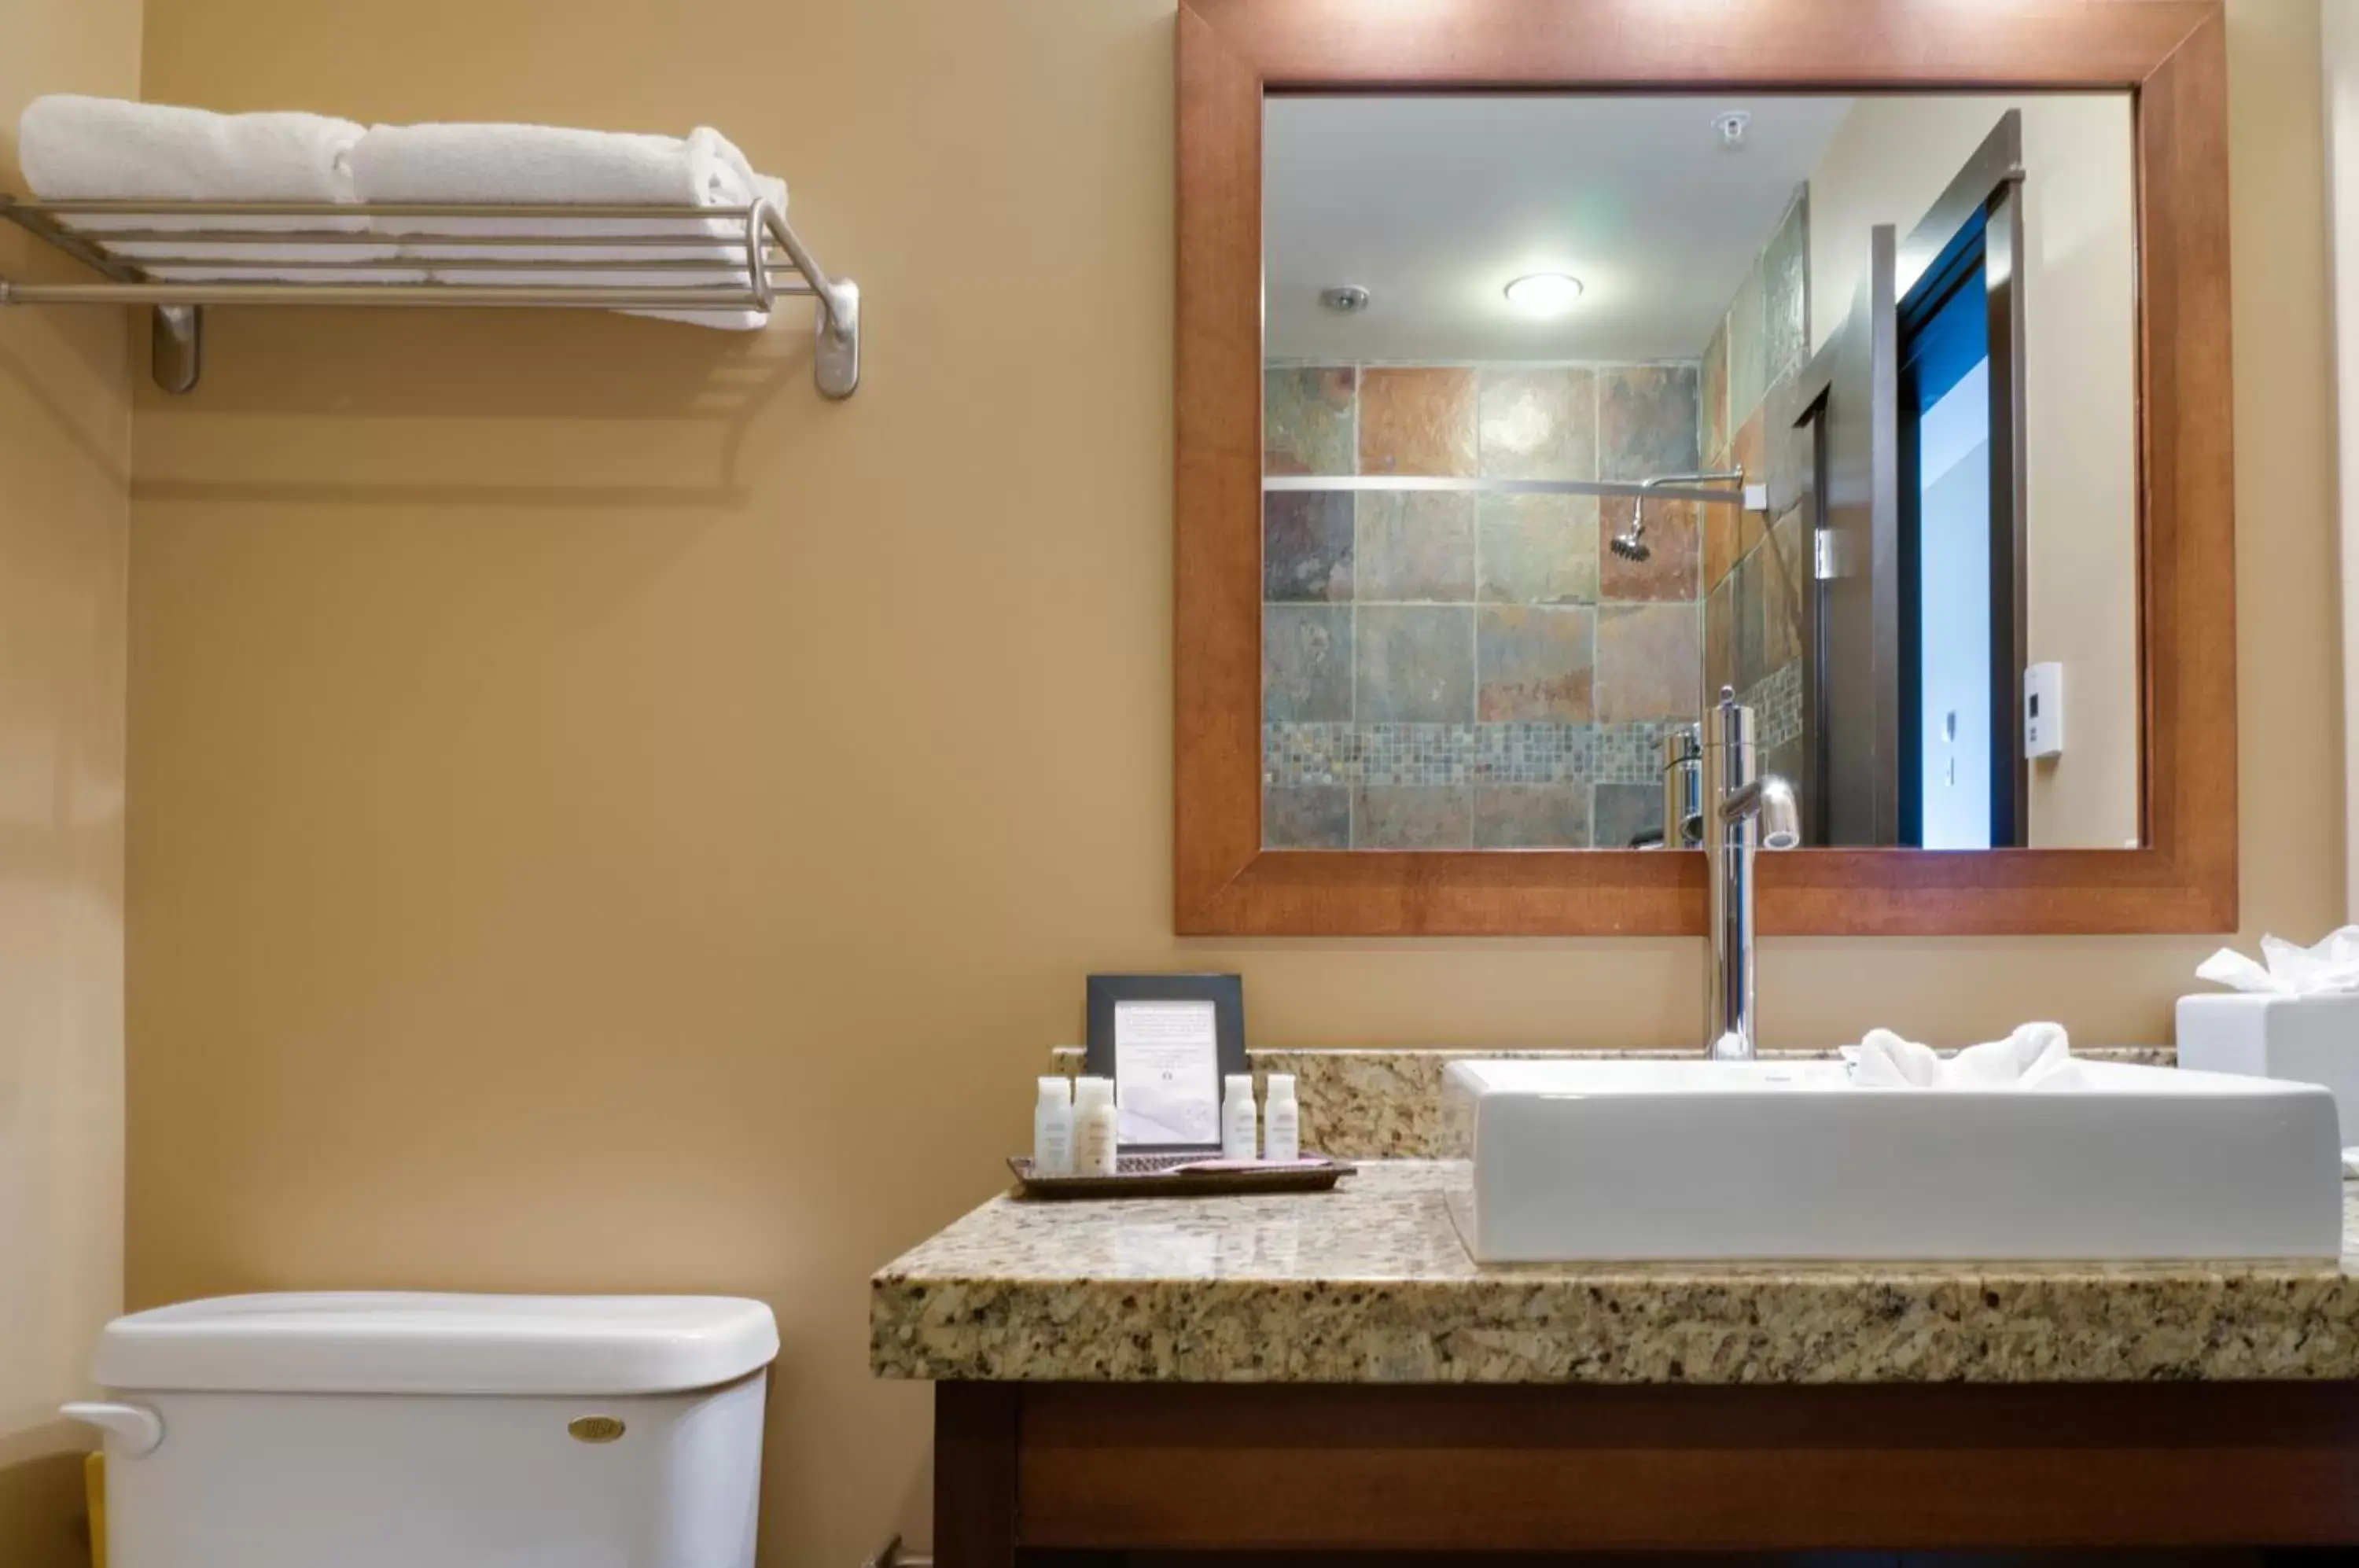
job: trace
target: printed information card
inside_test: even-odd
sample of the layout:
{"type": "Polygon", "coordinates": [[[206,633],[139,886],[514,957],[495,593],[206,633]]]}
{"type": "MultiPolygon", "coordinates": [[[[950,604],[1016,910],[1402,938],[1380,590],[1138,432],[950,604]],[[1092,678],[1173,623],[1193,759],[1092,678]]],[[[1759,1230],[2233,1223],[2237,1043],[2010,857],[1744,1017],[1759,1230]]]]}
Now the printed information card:
{"type": "Polygon", "coordinates": [[[1123,1000],[1114,1006],[1114,1052],[1119,1143],[1124,1144],[1215,1144],[1219,1141],[1221,1083],[1215,1004],[1210,1000],[1123,1000]]]}

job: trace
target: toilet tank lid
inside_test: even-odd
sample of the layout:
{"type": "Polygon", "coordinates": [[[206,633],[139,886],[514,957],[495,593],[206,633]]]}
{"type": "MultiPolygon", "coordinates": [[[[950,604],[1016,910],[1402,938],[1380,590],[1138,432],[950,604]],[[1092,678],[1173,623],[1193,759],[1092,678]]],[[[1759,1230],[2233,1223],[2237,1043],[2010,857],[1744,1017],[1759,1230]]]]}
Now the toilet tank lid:
{"type": "Polygon", "coordinates": [[[760,1301],[711,1297],[587,1297],[420,1293],[330,1292],[255,1294],[195,1301],[118,1318],[103,1332],[93,1365],[94,1380],[113,1389],[513,1395],[622,1395],[685,1391],[733,1381],[772,1362],[779,1346],[774,1315],[760,1301]]]}

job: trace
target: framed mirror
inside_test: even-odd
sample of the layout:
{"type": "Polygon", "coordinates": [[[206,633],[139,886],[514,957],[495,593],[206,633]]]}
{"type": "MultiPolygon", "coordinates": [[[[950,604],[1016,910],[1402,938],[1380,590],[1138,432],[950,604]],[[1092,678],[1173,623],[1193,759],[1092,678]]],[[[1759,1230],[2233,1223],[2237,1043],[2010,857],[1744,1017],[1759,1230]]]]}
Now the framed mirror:
{"type": "Polygon", "coordinates": [[[1771,932],[2198,931],[2235,925],[2233,624],[2223,73],[2217,5],[2154,0],[1932,12],[1888,0],[1682,7],[1611,0],[1540,8],[1482,0],[1370,15],[1340,0],[1197,0],[1180,11],[1177,915],[1182,933],[1700,933],[1703,870],[1666,800],[1665,761],[1714,700],[1753,707],[1765,766],[1796,786],[1806,847],[1761,862],[1761,923],[1771,932]]]}

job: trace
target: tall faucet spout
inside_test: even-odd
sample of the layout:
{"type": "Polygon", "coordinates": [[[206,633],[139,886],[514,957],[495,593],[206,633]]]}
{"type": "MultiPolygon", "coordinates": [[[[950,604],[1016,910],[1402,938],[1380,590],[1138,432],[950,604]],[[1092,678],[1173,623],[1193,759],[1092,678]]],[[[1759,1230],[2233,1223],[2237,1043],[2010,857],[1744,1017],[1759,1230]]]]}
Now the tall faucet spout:
{"type": "Polygon", "coordinates": [[[1798,847],[1800,840],[1798,804],[1789,783],[1777,775],[1762,775],[1745,784],[1721,807],[1724,824],[1747,816],[1756,819],[1758,847],[1778,852],[1798,847]]]}
{"type": "Polygon", "coordinates": [[[1757,778],[1749,781],[1720,804],[1720,816],[1723,825],[1757,813],[1763,795],[1763,781],[1757,778]]]}
{"type": "Polygon", "coordinates": [[[1756,1056],[1755,860],[1757,848],[1789,849],[1800,842],[1799,809],[1788,781],[1759,771],[1754,712],[1736,702],[1732,688],[1723,687],[1718,702],[1705,721],[1701,744],[1702,848],[1706,854],[1711,906],[1711,960],[1707,978],[1707,1051],[1715,1059],[1750,1061],[1756,1056]]]}

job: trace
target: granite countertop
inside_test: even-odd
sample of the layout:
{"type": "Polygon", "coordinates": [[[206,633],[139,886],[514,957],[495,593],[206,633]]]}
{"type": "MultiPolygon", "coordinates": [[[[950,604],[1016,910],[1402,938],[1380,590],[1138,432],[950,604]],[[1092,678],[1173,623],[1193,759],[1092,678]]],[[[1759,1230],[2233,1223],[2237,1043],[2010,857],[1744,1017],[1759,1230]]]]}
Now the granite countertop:
{"type": "Polygon", "coordinates": [[[1394,1160],[1367,1164],[1332,1193],[1274,1197],[1042,1203],[997,1197],[886,1267],[871,1282],[872,1365],[880,1376],[924,1379],[1511,1383],[2025,1382],[2359,1378],[2359,1205],[2346,1191],[2345,1253],[2340,1263],[2244,1265],[1474,1265],[1462,1247],[1445,1207],[1444,1190],[1463,1170],[1441,1161],[1394,1160]]]}

